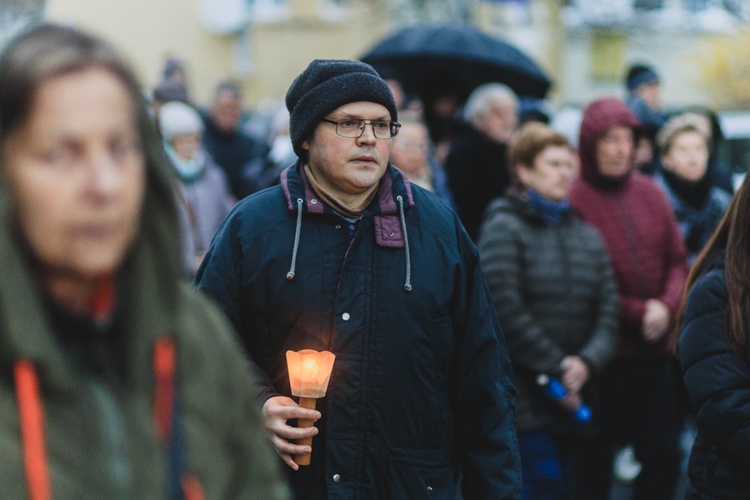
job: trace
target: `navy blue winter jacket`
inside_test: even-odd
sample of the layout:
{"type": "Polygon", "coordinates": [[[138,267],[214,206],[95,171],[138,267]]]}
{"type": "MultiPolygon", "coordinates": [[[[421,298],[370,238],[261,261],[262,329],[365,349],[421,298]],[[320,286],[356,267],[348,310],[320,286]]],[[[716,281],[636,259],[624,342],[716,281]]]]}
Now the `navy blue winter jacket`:
{"type": "Polygon", "coordinates": [[[708,272],[695,283],[689,294],[679,339],[679,351],[685,385],[696,416],[698,433],[689,460],[686,499],[747,499],[750,494],[750,363],[747,357],[736,354],[727,342],[726,325],[728,295],[724,267],[719,267],[708,272]]]}
{"type": "Polygon", "coordinates": [[[289,474],[297,499],[453,499],[459,467],[463,474],[464,499],[514,499],[520,496],[520,473],[514,421],[514,388],[505,341],[486,287],[476,249],[453,212],[431,193],[411,185],[396,168],[389,166],[374,200],[360,219],[352,224],[318,200],[298,163],[283,172],[280,184],[241,201],[221,226],[195,280],[199,287],[215,298],[234,324],[252,361],[258,366],[263,387],[261,402],[274,395],[291,395],[285,358],[286,350],[314,349],[331,351],[337,356],[327,395],[317,403],[324,417],[315,424],[321,432],[313,441],[312,465],[289,474]]]}

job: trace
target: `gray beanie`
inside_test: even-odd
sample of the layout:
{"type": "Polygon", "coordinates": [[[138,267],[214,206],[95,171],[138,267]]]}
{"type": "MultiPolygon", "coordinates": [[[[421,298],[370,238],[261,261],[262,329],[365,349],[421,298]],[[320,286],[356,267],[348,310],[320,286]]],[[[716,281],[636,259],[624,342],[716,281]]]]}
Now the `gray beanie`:
{"type": "Polygon", "coordinates": [[[301,146],[304,141],[308,139],[319,122],[332,111],[348,103],[365,101],[380,104],[387,108],[393,121],[397,121],[397,108],[390,90],[386,83],[370,65],[362,62],[347,60],[314,60],[292,83],[286,95],[286,106],[290,113],[290,134],[295,153],[302,158],[306,158],[306,152],[301,146]]]}
{"type": "Polygon", "coordinates": [[[202,120],[198,112],[192,107],[180,101],[170,101],[159,108],[158,119],[159,126],[163,139],[167,142],[172,142],[175,136],[188,133],[192,133],[201,136],[203,135],[204,129],[202,120]]]}

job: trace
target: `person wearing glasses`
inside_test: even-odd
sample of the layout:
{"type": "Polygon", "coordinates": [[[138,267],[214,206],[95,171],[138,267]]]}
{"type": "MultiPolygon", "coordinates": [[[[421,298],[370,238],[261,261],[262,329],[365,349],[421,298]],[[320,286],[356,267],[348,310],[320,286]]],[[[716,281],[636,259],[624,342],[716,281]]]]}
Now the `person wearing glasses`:
{"type": "Polygon", "coordinates": [[[396,105],[386,84],[369,64],[344,60],[315,60],[294,80],[285,98],[290,114],[290,137],[299,160],[281,174],[280,184],[241,200],[219,229],[195,279],[197,286],[217,301],[233,323],[261,382],[260,402],[275,449],[286,464],[295,498],[454,498],[460,470],[465,499],[520,497],[520,469],[514,419],[514,383],[503,334],[486,288],[477,251],[454,212],[430,192],[412,184],[388,161],[398,128],[396,105]],[[316,410],[304,409],[292,398],[284,353],[306,349],[331,351],[336,357],[326,396],[318,401],[316,410]],[[291,456],[312,452],[311,465],[299,468],[291,456]],[[315,419],[315,426],[302,430],[289,421],[300,418],[315,419]],[[295,440],[315,436],[311,449],[295,440]]]}

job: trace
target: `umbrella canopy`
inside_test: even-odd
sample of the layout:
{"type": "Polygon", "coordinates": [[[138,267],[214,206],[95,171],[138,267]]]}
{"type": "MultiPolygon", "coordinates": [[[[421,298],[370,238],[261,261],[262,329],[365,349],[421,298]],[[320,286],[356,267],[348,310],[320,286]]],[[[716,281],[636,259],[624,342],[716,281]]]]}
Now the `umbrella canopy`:
{"type": "Polygon", "coordinates": [[[465,25],[438,25],[434,26],[413,26],[402,29],[383,39],[362,56],[361,60],[377,67],[387,66],[393,68],[406,92],[424,95],[443,83],[463,92],[463,99],[478,85],[490,82],[499,82],[508,85],[517,95],[539,98],[544,98],[551,85],[551,81],[540,67],[519,49],[504,41],[490,36],[471,26],[465,25]]]}

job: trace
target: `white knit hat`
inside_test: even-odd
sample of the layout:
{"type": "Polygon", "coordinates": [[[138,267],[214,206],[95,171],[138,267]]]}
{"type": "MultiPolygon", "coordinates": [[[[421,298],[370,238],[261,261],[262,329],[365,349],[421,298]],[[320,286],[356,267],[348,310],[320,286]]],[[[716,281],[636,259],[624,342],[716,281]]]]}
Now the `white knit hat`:
{"type": "Polygon", "coordinates": [[[177,101],[170,101],[159,108],[159,115],[158,117],[160,129],[163,139],[170,143],[174,137],[180,134],[192,133],[197,134],[202,136],[204,128],[201,118],[197,111],[192,107],[184,103],[177,101]]]}

